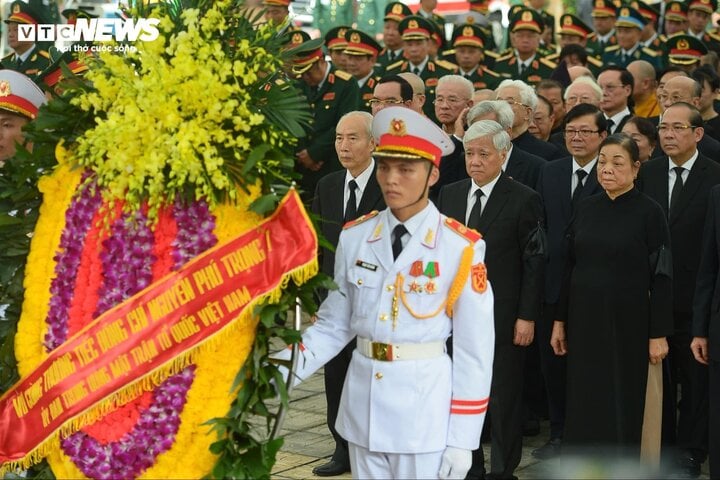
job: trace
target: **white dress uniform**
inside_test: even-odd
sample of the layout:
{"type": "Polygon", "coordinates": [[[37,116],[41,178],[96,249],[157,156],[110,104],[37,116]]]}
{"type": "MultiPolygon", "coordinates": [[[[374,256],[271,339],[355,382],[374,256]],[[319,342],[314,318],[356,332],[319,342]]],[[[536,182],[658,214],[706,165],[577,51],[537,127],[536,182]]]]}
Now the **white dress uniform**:
{"type": "Polygon", "coordinates": [[[318,311],[317,322],[304,332],[297,374],[300,380],[307,378],[335,355],[356,335],[359,339],[345,381],[336,428],[347,441],[373,452],[416,454],[444,451],[448,446],[471,450],[478,447],[489,396],[494,348],[493,297],[484,272],[485,245],[479,234],[440,214],[433,203],[417,214],[424,217],[395,262],[391,247],[390,210],[367,215],[346,226],[340,237],[336,255],[335,280],[340,289],[331,292],[318,311]],[[448,297],[457,276],[458,280],[451,318],[447,310],[448,297]],[[453,360],[445,352],[445,342],[452,332],[453,360]],[[464,254],[464,275],[459,275],[464,254]]]}

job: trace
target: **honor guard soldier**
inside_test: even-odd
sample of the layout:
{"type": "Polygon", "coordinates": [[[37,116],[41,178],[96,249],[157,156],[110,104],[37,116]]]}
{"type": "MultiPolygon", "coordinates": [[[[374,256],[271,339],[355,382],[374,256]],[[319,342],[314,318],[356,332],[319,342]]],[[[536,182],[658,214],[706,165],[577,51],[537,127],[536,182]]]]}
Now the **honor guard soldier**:
{"type": "Polygon", "coordinates": [[[314,2],[312,26],[320,31],[320,36],[323,37],[332,29],[338,25],[351,25],[355,22],[354,3],[352,0],[323,0],[314,2]]]}
{"type": "Polygon", "coordinates": [[[510,78],[517,79],[534,86],[544,78],[549,78],[557,65],[544,58],[540,58],[538,51],[540,36],[543,27],[541,16],[534,9],[521,8],[512,18],[510,22],[510,34],[511,42],[514,47],[513,51],[497,59],[493,69],[504,78],[510,78]]]}
{"type": "Polygon", "coordinates": [[[27,123],[36,119],[40,108],[47,100],[43,92],[30,78],[15,71],[5,70],[0,72],[0,91],[4,92],[0,106],[0,121],[3,126],[3,134],[0,138],[0,168],[4,165],[5,161],[13,157],[16,152],[16,144],[24,145],[25,139],[22,129],[27,123]]]}
{"type": "Polygon", "coordinates": [[[484,60],[484,46],[485,38],[481,28],[474,24],[467,23],[456,28],[453,34],[452,41],[453,51],[458,69],[457,74],[462,76],[471,81],[475,90],[482,89],[490,89],[494,90],[499,84],[502,78],[498,73],[486,67],[484,60]]]}
{"type": "Polygon", "coordinates": [[[377,68],[378,74],[382,75],[385,71],[388,65],[393,64],[403,59],[403,41],[400,33],[399,26],[400,22],[407,16],[413,15],[411,9],[402,2],[397,1],[388,3],[385,11],[383,35],[384,48],[378,57],[378,63],[377,68]]]}
{"type": "Polygon", "coordinates": [[[345,50],[346,58],[347,70],[357,81],[360,92],[360,109],[368,112],[372,111],[370,101],[373,97],[373,92],[379,78],[374,69],[374,67],[381,49],[380,44],[369,35],[358,30],[350,29],[346,33],[347,46],[345,50]]]}
{"type": "Polygon", "coordinates": [[[665,11],[663,31],[667,38],[669,38],[673,35],[686,32],[688,28],[688,4],[683,1],[672,1],[667,4],[665,11]]]}
{"type": "Polygon", "coordinates": [[[636,9],[628,6],[622,6],[618,11],[618,17],[616,23],[616,29],[617,45],[610,46],[606,48],[602,56],[603,65],[616,65],[625,67],[634,60],[643,60],[647,61],[651,64],[659,71],[662,67],[662,62],[661,53],[642,46],[640,42],[642,31],[647,21],[636,9]]]}
{"type": "Polygon", "coordinates": [[[327,174],[341,168],[334,145],[335,139],[335,127],[342,116],[351,111],[358,109],[360,97],[357,83],[349,73],[339,70],[327,62],[321,48],[322,39],[311,40],[305,31],[295,31],[290,34],[290,46],[301,47],[302,51],[293,57],[292,73],[300,79],[298,87],[308,99],[313,118],[307,137],[301,139],[296,150],[296,170],[301,177],[299,182],[303,192],[304,200],[309,201],[318,180],[327,174]]]}
{"type": "Polygon", "coordinates": [[[716,11],[718,4],[717,0],[690,0],[688,3],[688,27],[687,34],[695,37],[699,40],[703,42],[708,49],[720,53],[720,35],[706,30],[711,20],[712,14],[716,11]]]}
{"type": "Polygon", "coordinates": [[[707,47],[699,40],[695,36],[679,34],[668,39],[666,43],[665,56],[665,63],[669,66],[678,66],[689,73],[699,66],[703,56],[708,53],[707,47]]]}
{"type": "MultiPolygon", "coordinates": [[[[302,347],[296,375],[296,383],[309,377],[356,337],[357,343],[344,384],[336,427],[349,446],[352,478],[465,478],[471,464],[471,451],[478,448],[488,403],[494,350],[493,296],[485,268],[485,244],[480,234],[443,215],[428,199],[428,188],[436,182],[441,157],[452,152],[453,142],[435,123],[408,108],[393,106],[379,111],[373,120],[373,137],[379,140],[373,156],[377,164],[377,178],[388,209],[371,213],[345,225],[335,255],[335,282],[339,289],[331,291],[317,313],[317,321],[302,334],[302,347]],[[448,338],[452,348],[452,358],[446,351],[448,338]]],[[[291,352],[285,348],[278,356],[288,359],[291,352]]]]}
{"type": "Polygon", "coordinates": [[[594,37],[589,40],[586,47],[592,55],[600,59],[606,47],[617,44],[617,40],[615,34],[616,8],[615,4],[610,0],[594,0],[592,12],[593,25],[595,33],[594,37]]]}
{"type": "Polygon", "coordinates": [[[666,39],[666,36],[658,33],[657,28],[660,13],[655,7],[644,2],[638,1],[632,1],[629,5],[636,9],[637,9],[647,22],[641,33],[641,42],[642,46],[661,53],[663,52],[666,39]]]}
{"type": "Polygon", "coordinates": [[[333,64],[337,68],[341,70],[347,70],[346,65],[346,59],[345,50],[347,46],[346,33],[351,27],[345,26],[337,26],[328,31],[324,38],[326,48],[333,64]]]}
{"type": "MultiPolygon", "coordinates": [[[[560,17],[559,40],[559,45],[562,49],[568,45],[574,44],[582,46],[588,54],[586,59],[587,66],[596,78],[603,65],[601,61],[593,56],[591,51],[587,47],[588,39],[593,38],[594,34],[591,28],[577,16],[570,14],[564,14],[560,17]]],[[[560,60],[560,53],[555,53],[544,58],[558,64],[560,60]]]]}
{"type": "Polygon", "coordinates": [[[446,74],[455,73],[455,71],[444,67],[429,58],[429,45],[432,27],[429,21],[419,16],[410,16],[404,18],[399,25],[400,30],[403,41],[403,47],[406,60],[402,60],[388,66],[385,73],[390,75],[408,71],[417,75],[424,81],[426,88],[426,100],[423,110],[426,115],[434,121],[436,121],[433,102],[435,98],[435,91],[438,79],[446,74]]]}
{"type": "Polygon", "coordinates": [[[38,42],[27,40],[20,41],[18,37],[19,33],[19,25],[34,25],[46,23],[40,12],[28,4],[21,1],[12,2],[10,16],[4,21],[7,25],[7,38],[9,47],[14,51],[3,58],[0,62],[2,68],[14,70],[36,80],[40,72],[47,68],[49,64],[49,52],[38,42]]]}

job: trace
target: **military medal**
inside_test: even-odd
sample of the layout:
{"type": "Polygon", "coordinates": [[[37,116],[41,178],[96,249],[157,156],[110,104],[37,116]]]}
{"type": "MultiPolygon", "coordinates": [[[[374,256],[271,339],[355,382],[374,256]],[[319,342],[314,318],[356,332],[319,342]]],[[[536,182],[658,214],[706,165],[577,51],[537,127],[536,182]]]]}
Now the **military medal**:
{"type": "Polygon", "coordinates": [[[438,277],[440,274],[439,262],[428,262],[428,263],[423,273],[426,276],[431,280],[425,283],[424,288],[425,292],[429,294],[433,294],[437,291],[437,287],[432,278],[438,277]]]}

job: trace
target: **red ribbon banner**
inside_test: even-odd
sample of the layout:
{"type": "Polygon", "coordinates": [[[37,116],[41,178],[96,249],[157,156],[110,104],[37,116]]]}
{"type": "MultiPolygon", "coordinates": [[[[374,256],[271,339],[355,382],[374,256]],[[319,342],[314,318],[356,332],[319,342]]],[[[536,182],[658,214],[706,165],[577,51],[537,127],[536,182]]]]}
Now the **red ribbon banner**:
{"type": "Polygon", "coordinates": [[[0,398],[0,464],[21,460],[75,418],[99,403],[190,352],[236,320],[261,297],[278,289],[288,276],[316,271],[317,238],[296,192],[292,189],[271,217],[232,241],[217,246],[194,259],[178,271],[162,279],[104,314],[52,352],[44,362],[0,398]]]}

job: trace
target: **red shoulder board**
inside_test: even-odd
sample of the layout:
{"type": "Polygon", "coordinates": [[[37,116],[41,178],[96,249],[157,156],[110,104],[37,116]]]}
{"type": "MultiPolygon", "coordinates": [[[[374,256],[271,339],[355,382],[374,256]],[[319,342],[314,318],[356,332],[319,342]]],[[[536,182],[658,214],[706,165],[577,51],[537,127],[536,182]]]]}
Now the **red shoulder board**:
{"type": "Polygon", "coordinates": [[[343,229],[347,229],[353,227],[362,223],[378,215],[380,211],[374,210],[374,211],[359,217],[344,224],[343,229]]]}
{"type": "Polygon", "coordinates": [[[333,84],[335,80],[335,75],[332,73],[331,72],[328,76],[328,83],[333,84]]]}
{"type": "Polygon", "coordinates": [[[435,70],[435,64],[432,62],[428,62],[427,65],[428,71],[434,72],[435,70]]]}
{"type": "Polygon", "coordinates": [[[474,243],[481,239],[482,239],[482,235],[474,229],[467,227],[460,222],[452,218],[447,217],[445,221],[445,225],[459,235],[472,243],[474,243]]]}
{"type": "Polygon", "coordinates": [[[374,78],[370,78],[369,80],[368,78],[367,84],[369,88],[374,88],[376,82],[374,78]]]}

